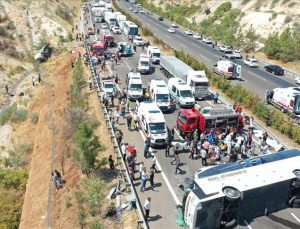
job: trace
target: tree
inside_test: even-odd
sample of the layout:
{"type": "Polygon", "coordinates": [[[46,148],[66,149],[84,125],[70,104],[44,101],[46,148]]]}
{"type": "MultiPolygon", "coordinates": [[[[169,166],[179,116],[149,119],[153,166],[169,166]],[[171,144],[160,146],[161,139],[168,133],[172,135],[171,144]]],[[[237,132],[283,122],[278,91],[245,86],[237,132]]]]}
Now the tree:
{"type": "Polygon", "coordinates": [[[287,62],[292,61],[295,59],[295,51],[294,46],[295,48],[295,43],[291,32],[289,28],[286,28],[282,33],[280,36],[280,58],[283,62],[287,62]]]}
{"type": "Polygon", "coordinates": [[[244,49],[247,53],[251,51],[254,51],[255,49],[255,43],[259,37],[255,32],[254,28],[252,26],[252,24],[245,34],[244,39],[244,49]]]}
{"type": "Polygon", "coordinates": [[[270,34],[265,42],[265,44],[264,51],[269,58],[274,59],[279,59],[279,55],[281,50],[280,47],[281,43],[279,38],[278,33],[274,33],[270,34]]]}
{"type": "Polygon", "coordinates": [[[99,141],[98,137],[94,135],[93,130],[93,129],[89,123],[85,122],[84,122],[79,125],[79,126],[77,131],[75,135],[76,148],[74,150],[74,158],[75,160],[79,165],[82,171],[86,173],[88,177],[90,173],[95,167],[96,159],[99,153],[103,148],[99,141]]]}

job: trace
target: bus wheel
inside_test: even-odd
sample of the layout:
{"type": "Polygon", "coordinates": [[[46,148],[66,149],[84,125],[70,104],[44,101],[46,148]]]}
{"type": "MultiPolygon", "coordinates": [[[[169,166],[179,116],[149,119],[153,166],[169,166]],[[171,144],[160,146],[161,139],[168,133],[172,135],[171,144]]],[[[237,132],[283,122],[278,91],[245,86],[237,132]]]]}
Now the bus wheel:
{"type": "Polygon", "coordinates": [[[228,201],[233,201],[239,199],[241,195],[240,190],[239,192],[236,188],[230,187],[225,187],[224,189],[223,187],[223,192],[225,196],[228,201]]]}
{"type": "Polygon", "coordinates": [[[300,203],[300,198],[297,198],[297,196],[293,196],[289,201],[289,203],[288,203],[290,207],[296,204],[299,205],[300,203]]]}
{"type": "Polygon", "coordinates": [[[237,221],[235,218],[230,221],[222,225],[222,228],[233,228],[237,226],[237,221]]]}
{"type": "Polygon", "coordinates": [[[293,172],[296,177],[296,180],[299,181],[300,181],[300,170],[296,169],[298,170],[294,170],[293,172]]]}

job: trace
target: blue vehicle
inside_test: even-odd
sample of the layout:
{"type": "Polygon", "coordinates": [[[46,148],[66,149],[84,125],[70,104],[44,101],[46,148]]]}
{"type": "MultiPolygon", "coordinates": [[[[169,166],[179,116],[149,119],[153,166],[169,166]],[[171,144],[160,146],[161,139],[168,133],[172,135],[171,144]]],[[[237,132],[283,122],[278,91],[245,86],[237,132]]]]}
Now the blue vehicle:
{"type": "Polygon", "coordinates": [[[132,56],[134,54],[134,50],[132,45],[127,43],[128,42],[119,42],[118,44],[118,48],[119,52],[121,55],[122,56],[129,57],[127,56],[132,56]]]}

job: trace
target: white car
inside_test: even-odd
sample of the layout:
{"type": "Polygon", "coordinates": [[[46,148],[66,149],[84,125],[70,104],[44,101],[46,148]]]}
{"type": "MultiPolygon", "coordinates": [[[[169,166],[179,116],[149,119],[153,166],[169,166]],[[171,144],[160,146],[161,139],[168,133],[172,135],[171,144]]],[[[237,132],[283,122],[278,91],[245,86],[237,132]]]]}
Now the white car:
{"type": "Polygon", "coordinates": [[[177,31],[173,28],[169,28],[167,31],[170,33],[175,33],[177,31]]]}
{"type": "Polygon", "coordinates": [[[178,25],[175,23],[171,23],[171,27],[176,28],[178,28],[178,25]]]}
{"type": "Polygon", "coordinates": [[[134,13],[138,13],[140,11],[138,9],[134,9],[133,11],[134,13]]]}
{"type": "Polygon", "coordinates": [[[199,40],[200,38],[201,40],[201,36],[197,33],[194,33],[193,36],[194,38],[199,40]]]}
{"type": "Polygon", "coordinates": [[[117,26],[113,26],[112,28],[112,32],[115,34],[120,34],[121,32],[119,27],[117,26]]]}
{"type": "Polygon", "coordinates": [[[133,44],[137,46],[141,46],[144,45],[145,42],[144,41],[142,37],[140,36],[135,36],[133,39],[133,44]]]}
{"type": "Polygon", "coordinates": [[[141,9],[140,8],[139,13],[144,14],[145,12],[145,11],[141,9]]]}
{"type": "Polygon", "coordinates": [[[219,48],[220,51],[223,52],[226,50],[226,46],[222,45],[220,45],[219,48]]]}
{"type": "Polygon", "coordinates": [[[102,25],[101,23],[101,29],[108,29],[108,28],[107,24],[103,23],[102,25]]]}
{"type": "Polygon", "coordinates": [[[235,50],[234,49],[233,54],[235,57],[235,58],[240,59],[242,59],[243,58],[242,53],[240,50],[235,50]]]}
{"type": "Polygon", "coordinates": [[[209,37],[204,37],[203,40],[204,43],[208,44],[212,44],[212,39],[209,37]]]}
{"type": "Polygon", "coordinates": [[[296,78],[295,79],[296,84],[300,84],[300,77],[298,77],[296,78]]]}
{"type": "Polygon", "coordinates": [[[250,67],[258,67],[258,60],[254,58],[247,58],[244,60],[244,64],[250,67]]]}
{"type": "Polygon", "coordinates": [[[185,30],[184,32],[185,34],[190,36],[193,35],[192,31],[188,30],[185,30]]]}

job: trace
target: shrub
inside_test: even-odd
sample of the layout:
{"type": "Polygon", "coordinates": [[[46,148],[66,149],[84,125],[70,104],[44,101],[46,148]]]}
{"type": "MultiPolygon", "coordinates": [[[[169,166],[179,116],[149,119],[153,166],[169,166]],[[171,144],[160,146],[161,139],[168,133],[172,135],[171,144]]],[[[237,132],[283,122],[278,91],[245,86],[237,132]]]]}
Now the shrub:
{"type": "Polygon", "coordinates": [[[0,186],[7,188],[24,189],[26,188],[26,185],[28,177],[28,173],[26,170],[22,169],[0,169],[0,186]]]}
{"type": "Polygon", "coordinates": [[[241,4],[241,5],[245,5],[251,1],[252,0],[243,0],[241,4]]]}
{"type": "Polygon", "coordinates": [[[297,3],[296,2],[292,2],[288,4],[289,9],[290,8],[294,7],[297,3]]]}
{"type": "Polygon", "coordinates": [[[33,124],[37,124],[39,120],[39,115],[38,114],[34,112],[35,113],[30,114],[30,120],[33,124]]]}
{"type": "Polygon", "coordinates": [[[0,36],[6,36],[7,34],[6,28],[4,26],[0,26],[0,36]]]}
{"type": "Polygon", "coordinates": [[[8,30],[15,30],[16,28],[13,22],[14,21],[9,21],[9,22],[6,27],[8,30]]]}
{"type": "Polygon", "coordinates": [[[100,222],[99,220],[96,220],[92,222],[89,224],[89,229],[103,229],[104,228],[100,222]]]}
{"type": "Polygon", "coordinates": [[[293,20],[291,16],[286,16],[285,21],[284,19],[284,23],[286,23],[286,24],[291,22],[293,20]]]}
{"type": "Polygon", "coordinates": [[[23,66],[18,66],[14,68],[10,70],[11,71],[7,74],[10,76],[11,76],[22,73],[23,72],[26,70],[23,66]]]}
{"type": "Polygon", "coordinates": [[[27,118],[27,111],[25,109],[21,108],[17,110],[13,113],[13,114],[11,118],[12,121],[15,122],[25,121],[27,118]]]}
{"type": "Polygon", "coordinates": [[[55,11],[58,16],[59,16],[70,23],[72,22],[72,17],[70,13],[70,10],[67,6],[59,4],[56,9],[56,11],[55,11]]]}
{"type": "Polygon", "coordinates": [[[0,125],[3,125],[7,123],[10,119],[13,114],[17,109],[17,105],[15,104],[13,104],[13,105],[5,109],[4,110],[1,114],[0,112],[0,125]]]}

